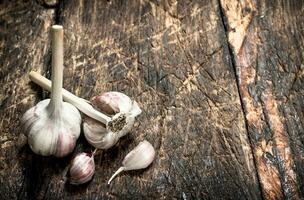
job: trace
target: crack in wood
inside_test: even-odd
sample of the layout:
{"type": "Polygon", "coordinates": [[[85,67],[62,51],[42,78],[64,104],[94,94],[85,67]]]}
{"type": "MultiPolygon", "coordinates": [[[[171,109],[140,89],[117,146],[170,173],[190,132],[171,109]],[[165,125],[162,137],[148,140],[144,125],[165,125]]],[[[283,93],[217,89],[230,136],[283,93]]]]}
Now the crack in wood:
{"type": "MultiPolygon", "coordinates": [[[[243,118],[245,124],[248,140],[250,141],[251,145],[251,152],[254,157],[255,153],[251,139],[250,140],[249,126],[248,122],[245,116],[246,116],[245,106],[243,102],[243,100],[241,94],[239,81],[237,80],[239,76],[237,72],[237,68],[235,59],[233,51],[230,46],[229,42],[228,33],[229,32],[227,23],[225,17],[223,5],[222,6],[221,0],[218,0],[219,10],[220,15],[221,19],[222,25],[224,28],[226,39],[228,46],[229,57],[230,59],[231,65],[233,68],[234,74],[234,78],[235,76],[238,92],[238,96],[241,104],[242,112],[244,117],[243,118]]],[[[253,159],[256,171],[255,175],[258,180],[260,190],[263,191],[264,189],[261,183],[261,181],[260,177],[258,173],[258,164],[256,160],[256,158],[253,159]]],[[[261,198],[264,199],[265,197],[263,193],[260,195],[262,195],[261,198]]],[[[234,51],[237,52],[239,51],[234,51]]]]}

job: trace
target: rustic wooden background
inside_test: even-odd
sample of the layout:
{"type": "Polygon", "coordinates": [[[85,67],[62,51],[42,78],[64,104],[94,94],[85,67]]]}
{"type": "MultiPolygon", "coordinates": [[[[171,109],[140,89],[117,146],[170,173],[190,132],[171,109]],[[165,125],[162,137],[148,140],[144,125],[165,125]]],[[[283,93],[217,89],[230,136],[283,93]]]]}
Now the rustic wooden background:
{"type": "MultiPolygon", "coordinates": [[[[258,0],[166,0],[63,0],[0,0],[0,119],[0,199],[233,199],[304,199],[304,1],[298,0],[258,0]],[[65,183],[64,172],[72,156],[62,159],[37,156],[24,143],[23,131],[19,126],[21,116],[28,108],[50,95],[29,81],[28,72],[35,69],[50,78],[50,26],[56,23],[65,27],[65,52],[64,87],[76,94],[87,99],[102,92],[112,90],[122,91],[137,100],[143,111],[132,132],[115,147],[95,157],[96,173],[91,183],[76,187],[65,183]],[[148,169],[123,173],[109,186],[105,183],[113,172],[119,167],[124,156],[144,138],[156,147],[157,159],[148,169]]],[[[93,150],[82,135],[74,153],[93,150]]]]}

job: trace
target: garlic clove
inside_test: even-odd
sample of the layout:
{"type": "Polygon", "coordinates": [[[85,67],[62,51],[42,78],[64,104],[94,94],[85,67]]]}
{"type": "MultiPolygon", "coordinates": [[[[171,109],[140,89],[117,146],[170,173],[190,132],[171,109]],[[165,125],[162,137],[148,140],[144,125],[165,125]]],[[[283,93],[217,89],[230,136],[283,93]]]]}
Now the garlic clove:
{"type": "Polygon", "coordinates": [[[155,157],[155,152],[154,148],[148,141],[144,140],[145,141],[140,142],[132,151],[127,154],[122,163],[124,168],[124,170],[133,170],[142,169],[148,167],[153,161],[155,157]]]}
{"type": "Polygon", "coordinates": [[[122,93],[113,91],[109,92],[106,92],[92,98],[92,103],[97,109],[110,115],[113,115],[120,112],[125,113],[129,112],[132,106],[132,102],[130,98],[126,95],[122,93]]]}
{"type": "Polygon", "coordinates": [[[34,124],[39,118],[38,116],[41,116],[44,111],[45,113],[45,108],[46,108],[50,101],[50,99],[46,99],[37,103],[36,106],[33,107],[26,111],[23,116],[21,120],[21,124],[24,131],[25,131],[26,135],[30,132],[29,131],[34,124]]]}
{"type": "Polygon", "coordinates": [[[139,115],[142,112],[136,101],[132,101],[128,96],[120,92],[112,91],[110,92],[106,92],[92,98],[92,103],[95,108],[100,111],[108,114],[114,116],[119,116],[122,114],[129,116],[135,117],[139,115]]]}
{"type": "Polygon", "coordinates": [[[77,155],[76,155],[72,161],[70,166],[69,175],[69,180],[70,184],[77,185],[79,185],[87,182],[91,180],[95,172],[95,168],[94,157],[93,153],[92,155],[85,153],[81,153],[77,155]]]}
{"type": "Polygon", "coordinates": [[[155,158],[155,152],[154,148],[148,141],[144,140],[145,141],[140,142],[132,151],[127,154],[122,163],[123,166],[118,169],[112,176],[107,183],[110,184],[113,179],[120,173],[123,171],[134,170],[143,169],[147,167],[152,163],[155,158]]]}
{"type": "Polygon", "coordinates": [[[63,156],[67,155],[75,148],[76,144],[76,140],[73,136],[72,134],[66,134],[62,132],[61,131],[58,135],[57,144],[56,144],[57,146],[56,150],[54,154],[57,157],[65,157],[63,156]]]}

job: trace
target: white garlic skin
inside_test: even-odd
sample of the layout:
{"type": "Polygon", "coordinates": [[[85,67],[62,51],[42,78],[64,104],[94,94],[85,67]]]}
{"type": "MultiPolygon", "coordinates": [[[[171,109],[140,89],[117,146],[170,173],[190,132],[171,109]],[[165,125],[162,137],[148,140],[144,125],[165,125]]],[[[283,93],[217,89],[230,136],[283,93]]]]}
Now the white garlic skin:
{"type": "Polygon", "coordinates": [[[123,129],[117,132],[113,132],[110,130],[105,128],[105,125],[93,119],[86,117],[83,124],[84,134],[87,140],[90,144],[96,148],[101,149],[107,149],[115,145],[120,138],[125,135],[130,131],[133,126],[135,119],[141,112],[141,110],[136,102],[131,100],[128,96],[122,93],[118,92],[107,92],[92,98],[92,103],[94,107],[100,111],[105,113],[109,115],[113,115],[113,120],[117,117],[121,116],[121,114],[125,115],[126,119],[126,124],[123,129]]]}
{"type": "Polygon", "coordinates": [[[112,132],[107,130],[103,124],[89,117],[85,117],[83,125],[84,134],[86,139],[90,144],[96,148],[101,149],[107,149],[111,147],[116,144],[119,138],[116,134],[112,132]]]}
{"type": "Polygon", "coordinates": [[[127,154],[122,163],[124,170],[125,171],[129,170],[133,170],[142,169],[148,167],[153,161],[155,157],[155,152],[154,148],[148,141],[144,140],[145,141],[140,142],[132,151],[127,154]]]}
{"type": "Polygon", "coordinates": [[[75,146],[76,141],[80,134],[80,130],[81,118],[79,111],[72,105],[63,101],[60,112],[55,113],[51,113],[52,108],[49,105],[51,99],[47,99],[40,102],[35,106],[30,109],[23,115],[22,120],[23,127],[25,131],[28,138],[28,142],[30,147],[34,153],[45,156],[53,155],[57,157],[62,157],[72,152],[75,146]]]}
{"type": "Polygon", "coordinates": [[[109,178],[108,184],[110,184],[113,179],[120,173],[123,171],[134,170],[143,169],[147,167],[152,163],[155,158],[156,153],[155,152],[154,148],[148,141],[144,140],[145,141],[140,142],[132,151],[127,154],[122,163],[122,167],[121,167],[114,173],[110,179],[109,178]]]}
{"type": "Polygon", "coordinates": [[[70,184],[77,185],[79,185],[87,182],[91,180],[95,172],[95,169],[94,156],[86,153],[81,153],[77,155],[76,155],[72,161],[71,164],[69,172],[70,178],[69,180],[70,184]]]}

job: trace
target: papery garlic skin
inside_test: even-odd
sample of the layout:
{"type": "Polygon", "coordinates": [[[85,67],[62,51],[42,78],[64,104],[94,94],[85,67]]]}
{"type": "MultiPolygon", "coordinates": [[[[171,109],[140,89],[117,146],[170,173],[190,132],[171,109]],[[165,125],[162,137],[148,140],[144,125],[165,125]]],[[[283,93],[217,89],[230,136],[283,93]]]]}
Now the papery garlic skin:
{"type": "Polygon", "coordinates": [[[90,118],[86,117],[83,124],[84,134],[87,140],[90,144],[96,148],[101,149],[107,149],[115,145],[120,138],[125,135],[130,131],[133,126],[136,117],[142,112],[137,103],[133,101],[126,95],[122,93],[118,92],[107,92],[92,98],[92,103],[95,108],[102,112],[104,112],[110,115],[115,115],[111,118],[115,121],[115,119],[123,117],[125,121],[122,128],[117,131],[113,131],[110,127],[105,128],[105,125],[97,121],[90,118]]]}
{"type": "Polygon", "coordinates": [[[91,102],[97,109],[106,113],[106,114],[113,115],[120,112],[124,113],[128,113],[129,112],[131,107],[132,107],[132,100],[126,95],[120,92],[112,91],[110,92],[106,92],[100,95],[96,96],[92,98],[91,102]]]}
{"type": "Polygon", "coordinates": [[[152,163],[155,158],[156,153],[154,148],[148,141],[144,140],[145,141],[140,142],[132,151],[127,154],[122,163],[122,167],[121,167],[114,173],[110,179],[109,178],[108,184],[120,173],[123,171],[134,170],[143,169],[147,167],[152,163]]]}
{"type": "Polygon", "coordinates": [[[86,140],[93,146],[96,148],[101,149],[108,149],[114,145],[116,144],[119,139],[119,138],[116,134],[112,132],[107,130],[103,124],[89,117],[85,117],[84,120],[83,125],[83,129],[86,140]]]}
{"type": "Polygon", "coordinates": [[[69,103],[63,102],[62,110],[59,115],[55,114],[51,115],[49,111],[50,107],[49,108],[50,99],[47,99],[40,102],[35,106],[30,109],[23,115],[22,120],[23,126],[26,132],[28,138],[28,142],[30,147],[34,153],[45,156],[53,155],[57,157],[62,157],[67,155],[72,152],[75,146],[76,141],[80,134],[80,130],[81,118],[79,111],[73,106],[69,103]]]}
{"type": "Polygon", "coordinates": [[[92,155],[85,153],[81,153],[77,155],[76,155],[72,161],[70,166],[69,175],[69,180],[70,184],[77,185],[85,183],[91,180],[95,172],[95,168],[94,155],[92,155]]]}

